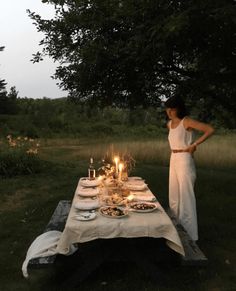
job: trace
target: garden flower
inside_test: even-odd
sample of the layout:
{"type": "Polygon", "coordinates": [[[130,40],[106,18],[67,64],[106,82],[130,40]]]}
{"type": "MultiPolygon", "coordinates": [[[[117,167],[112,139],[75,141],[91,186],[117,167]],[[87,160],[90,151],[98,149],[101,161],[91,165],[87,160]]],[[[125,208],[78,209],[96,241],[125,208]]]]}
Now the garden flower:
{"type": "Polygon", "coordinates": [[[14,142],[10,142],[10,146],[13,147],[15,147],[17,145],[16,142],[12,141],[14,142]]]}

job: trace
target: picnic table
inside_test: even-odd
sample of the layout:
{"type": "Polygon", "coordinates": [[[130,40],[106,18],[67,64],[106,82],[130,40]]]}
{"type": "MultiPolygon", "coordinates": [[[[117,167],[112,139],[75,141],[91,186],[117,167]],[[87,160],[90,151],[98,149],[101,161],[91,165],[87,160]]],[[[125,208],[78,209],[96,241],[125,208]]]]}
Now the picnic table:
{"type": "MultiPolygon", "coordinates": [[[[74,261],[78,262],[78,271],[76,268],[70,275],[69,281],[71,285],[76,285],[88,277],[93,271],[107,260],[117,261],[132,261],[154,279],[158,279],[158,273],[161,271],[159,267],[163,262],[173,262],[173,257],[182,259],[182,265],[193,266],[203,266],[207,264],[207,259],[195,242],[192,241],[185,230],[175,219],[170,212],[165,210],[148,187],[145,190],[136,192],[133,199],[141,198],[155,203],[156,207],[154,211],[145,213],[135,212],[129,209],[127,215],[118,219],[113,219],[102,215],[98,207],[90,213],[96,216],[92,220],[80,220],[74,219],[78,212],[88,212],[77,209],[78,203],[83,203],[84,197],[79,196],[79,193],[83,187],[82,184],[84,178],[80,178],[72,201],[63,200],[59,202],[45,230],[45,231],[56,230],[62,231],[61,237],[57,246],[57,251],[60,255],[36,259],[30,261],[30,266],[47,265],[53,264],[56,258],[64,258],[73,243],[78,246],[78,250],[73,256],[77,256],[74,261]],[[156,263],[161,261],[161,264],[156,263]]],[[[98,191],[99,202],[99,206],[103,207],[106,202],[104,199],[108,194],[109,187],[100,186],[91,189],[91,191],[98,191]]],[[[123,205],[125,209],[130,205],[123,205]]],[[[93,205],[96,202],[91,199],[93,205]]]]}
{"type": "MultiPolygon", "coordinates": [[[[166,244],[173,250],[179,254],[184,255],[184,249],[176,229],[168,215],[163,208],[154,195],[148,187],[144,187],[143,191],[132,191],[129,193],[138,193],[137,195],[133,195],[133,199],[138,196],[142,195],[142,201],[149,200],[156,204],[156,209],[151,212],[136,212],[129,209],[127,216],[117,219],[105,217],[97,210],[95,219],[86,221],[75,219],[77,211],[77,206],[79,202],[83,202],[84,198],[79,195],[80,190],[83,189],[83,180],[80,179],[77,186],[65,227],[62,234],[57,247],[58,254],[67,254],[72,244],[79,243],[83,243],[98,239],[130,238],[150,237],[153,238],[163,238],[166,240],[166,244]]],[[[99,205],[101,206],[106,204],[103,199],[107,194],[107,188],[110,187],[99,186],[99,205]]],[[[93,200],[91,200],[91,205],[94,205],[93,200]]],[[[129,181],[134,181],[131,177],[129,181]]],[[[126,183],[123,184],[124,188],[126,183]]]]}

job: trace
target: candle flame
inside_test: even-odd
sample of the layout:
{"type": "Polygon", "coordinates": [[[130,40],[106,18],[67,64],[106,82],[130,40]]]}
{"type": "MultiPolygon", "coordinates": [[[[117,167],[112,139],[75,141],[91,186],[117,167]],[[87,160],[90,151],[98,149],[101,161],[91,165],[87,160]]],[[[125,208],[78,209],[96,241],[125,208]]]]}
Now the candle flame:
{"type": "Polygon", "coordinates": [[[119,157],[117,156],[114,157],[114,162],[117,164],[119,160],[119,157]]]}
{"type": "Polygon", "coordinates": [[[123,169],[124,166],[121,162],[119,165],[119,171],[121,172],[123,169]]]}
{"type": "Polygon", "coordinates": [[[134,195],[132,194],[130,194],[127,198],[128,201],[132,201],[134,199],[134,195]]]}

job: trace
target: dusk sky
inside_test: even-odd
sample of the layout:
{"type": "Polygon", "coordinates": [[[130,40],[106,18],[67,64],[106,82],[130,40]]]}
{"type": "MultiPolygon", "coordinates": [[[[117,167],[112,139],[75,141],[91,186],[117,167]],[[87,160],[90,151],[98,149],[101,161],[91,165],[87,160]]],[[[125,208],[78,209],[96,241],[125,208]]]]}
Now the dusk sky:
{"type": "Polygon", "coordinates": [[[48,58],[41,62],[33,64],[30,60],[32,59],[32,55],[41,49],[39,42],[43,37],[42,33],[37,32],[36,26],[32,24],[32,21],[26,12],[27,9],[37,13],[44,18],[52,18],[54,14],[54,9],[52,5],[44,4],[39,0],[0,0],[1,4],[0,15],[0,46],[5,46],[4,51],[0,52],[0,79],[4,79],[7,83],[6,89],[9,90],[10,87],[15,86],[19,93],[18,97],[41,98],[45,97],[52,98],[57,98],[67,96],[67,92],[60,90],[56,84],[57,81],[51,78],[55,70],[56,66],[52,60],[48,58]]]}

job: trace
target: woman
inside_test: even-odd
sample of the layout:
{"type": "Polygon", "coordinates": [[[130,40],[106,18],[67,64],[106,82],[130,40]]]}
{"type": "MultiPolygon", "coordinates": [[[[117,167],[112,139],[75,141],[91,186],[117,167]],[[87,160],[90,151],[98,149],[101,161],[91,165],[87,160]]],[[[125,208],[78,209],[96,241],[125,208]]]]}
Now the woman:
{"type": "Polygon", "coordinates": [[[196,204],[194,190],[194,185],[196,177],[196,172],[193,157],[193,153],[196,151],[197,147],[213,134],[214,130],[210,125],[192,119],[187,116],[184,102],[180,97],[175,96],[168,99],[165,103],[167,116],[170,120],[167,125],[169,131],[169,135],[168,137],[171,150],[169,178],[169,204],[170,208],[177,219],[183,226],[194,241],[198,240],[198,232],[197,221],[196,204]],[[200,137],[194,140],[193,130],[199,131],[203,133],[200,137]]]}

